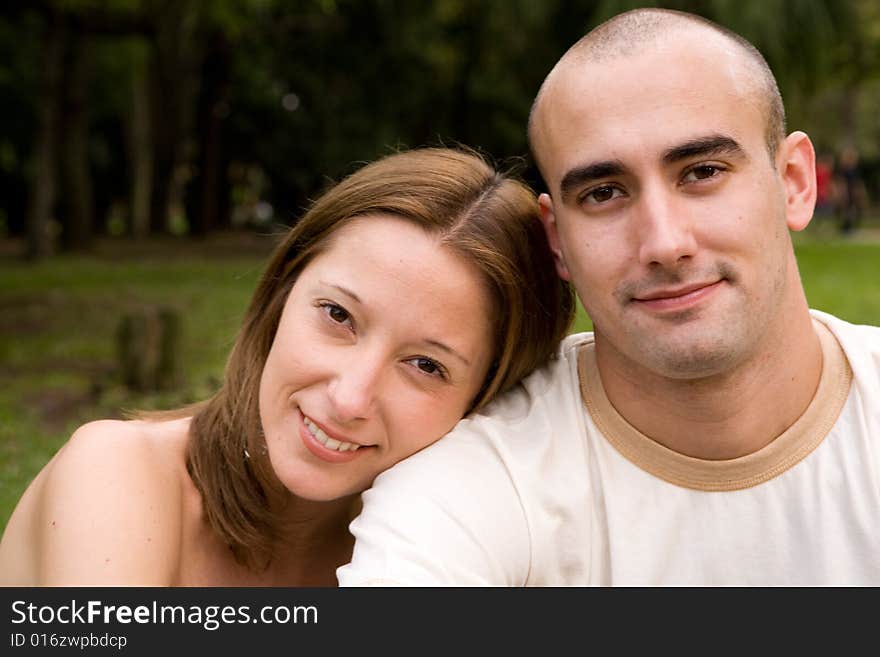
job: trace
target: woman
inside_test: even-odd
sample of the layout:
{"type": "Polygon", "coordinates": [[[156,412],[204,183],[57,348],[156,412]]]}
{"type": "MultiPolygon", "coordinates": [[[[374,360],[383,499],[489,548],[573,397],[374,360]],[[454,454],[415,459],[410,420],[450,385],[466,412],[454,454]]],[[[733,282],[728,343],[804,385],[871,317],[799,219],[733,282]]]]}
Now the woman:
{"type": "Polygon", "coordinates": [[[223,387],[211,399],[195,406],[127,421],[99,421],[82,426],[32,482],[9,521],[0,549],[0,577],[6,585],[313,586],[336,585],[335,569],[349,560],[353,542],[347,526],[359,510],[359,496],[379,473],[440,438],[466,414],[476,410],[551,357],[573,318],[573,295],[556,276],[532,194],[523,184],[499,174],[473,153],[447,149],[422,149],[390,155],[359,170],[321,196],[278,245],[253,297],[228,362],[223,387]]]}

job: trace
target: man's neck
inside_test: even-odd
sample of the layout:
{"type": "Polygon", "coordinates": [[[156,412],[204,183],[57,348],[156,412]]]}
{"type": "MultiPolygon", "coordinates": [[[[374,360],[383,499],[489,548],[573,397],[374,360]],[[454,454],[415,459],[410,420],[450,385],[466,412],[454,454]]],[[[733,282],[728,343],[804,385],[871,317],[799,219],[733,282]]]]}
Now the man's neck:
{"type": "Polygon", "coordinates": [[[606,357],[610,348],[597,335],[597,362],[603,386],[609,400],[621,416],[644,435],[674,451],[695,458],[710,460],[732,459],[756,452],[770,443],[792,425],[804,412],[815,394],[822,372],[822,351],[810,316],[805,306],[796,319],[788,318],[780,331],[770,331],[752,357],[724,373],[697,379],[678,379],[666,377],[644,368],[620,365],[620,360],[606,357]]]}

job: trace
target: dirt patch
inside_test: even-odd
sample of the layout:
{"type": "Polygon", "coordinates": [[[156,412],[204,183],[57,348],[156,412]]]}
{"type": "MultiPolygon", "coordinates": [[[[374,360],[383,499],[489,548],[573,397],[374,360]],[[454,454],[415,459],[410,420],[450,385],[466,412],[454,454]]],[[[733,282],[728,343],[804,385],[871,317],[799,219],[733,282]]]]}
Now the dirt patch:
{"type": "Polygon", "coordinates": [[[0,298],[0,334],[18,335],[29,334],[40,334],[56,323],[58,317],[69,303],[60,292],[52,291],[45,293],[16,293],[8,295],[4,290],[0,298]]]}
{"type": "Polygon", "coordinates": [[[73,390],[69,388],[47,388],[24,399],[25,405],[37,414],[41,423],[48,431],[55,432],[61,431],[72,421],[80,417],[84,410],[93,406],[97,401],[99,394],[98,389],[84,390],[73,390]]]}
{"type": "Polygon", "coordinates": [[[81,359],[67,358],[54,356],[41,360],[30,359],[26,364],[14,365],[7,363],[0,364],[0,377],[31,376],[50,375],[60,373],[79,375],[88,380],[101,383],[115,380],[117,373],[117,367],[115,363],[97,360],[86,361],[81,359]]]}

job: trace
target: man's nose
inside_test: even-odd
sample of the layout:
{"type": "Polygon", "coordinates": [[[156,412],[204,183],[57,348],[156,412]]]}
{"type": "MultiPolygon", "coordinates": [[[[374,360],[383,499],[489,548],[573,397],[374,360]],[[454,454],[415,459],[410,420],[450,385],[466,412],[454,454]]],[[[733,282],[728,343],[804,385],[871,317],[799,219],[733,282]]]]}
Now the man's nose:
{"type": "Polygon", "coordinates": [[[366,355],[343,359],[328,386],[328,393],[335,418],[340,423],[350,422],[354,420],[368,418],[372,413],[383,375],[383,368],[377,358],[366,355]]]}
{"type": "Polygon", "coordinates": [[[645,189],[638,203],[636,222],[639,245],[639,259],[642,264],[649,265],[655,264],[670,268],[680,265],[682,261],[694,256],[698,249],[690,208],[662,185],[656,185],[645,189]]]}

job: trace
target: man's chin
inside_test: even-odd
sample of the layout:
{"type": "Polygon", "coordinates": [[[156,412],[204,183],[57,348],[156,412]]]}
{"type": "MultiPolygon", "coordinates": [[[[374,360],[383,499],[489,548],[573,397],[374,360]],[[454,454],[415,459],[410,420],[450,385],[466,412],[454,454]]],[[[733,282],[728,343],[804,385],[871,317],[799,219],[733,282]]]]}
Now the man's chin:
{"type": "Polygon", "coordinates": [[[673,328],[641,331],[639,335],[631,335],[631,343],[638,352],[632,359],[662,376],[673,379],[686,379],[693,380],[716,376],[730,370],[736,364],[740,351],[737,347],[738,341],[724,327],[712,326],[694,317],[694,320],[673,328]]]}
{"type": "Polygon", "coordinates": [[[668,378],[693,380],[709,378],[723,374],[731,370],[736,365],[738,352],[727,341],[715,340],[694,341],[690,343],[678,343],[671,345],[656,344],[647,359],[654,364],[654,370],[668,378]]]}

